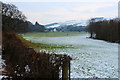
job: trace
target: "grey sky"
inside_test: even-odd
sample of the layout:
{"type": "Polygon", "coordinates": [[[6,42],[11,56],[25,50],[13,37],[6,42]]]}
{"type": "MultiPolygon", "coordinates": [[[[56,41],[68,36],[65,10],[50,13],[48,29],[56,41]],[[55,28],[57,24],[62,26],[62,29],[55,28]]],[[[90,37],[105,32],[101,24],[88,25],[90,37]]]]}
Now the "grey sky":
{"type": "MultiPolygon", "coordinates": [[[[10,3],[15,4],[19,9],[20,10],[25,14],[28,20],[34,23],[36,21],[37,21],[42,24],[47,24],[55,22],[60,22],[70,20],[80,20],[89,19],[93,17],[100,17],[113,18],[118,16],[118,1],[116,0],[86,0],[82,1],[84,0],[58,0],[54,1],[56,0],[51,0],[51,2],[46,0],[42,1],[44,0],[38,0],[40,1],[34,0],[34,1],[32,0],[27,2],[27,1],[25,2],[21,0],[21,1],[18,0],[16,1],[14,0],[9,0],[9,4],[10,3]],[[18,1],[19,1],[18,3],[17,1],[18,1]]],[[[5,1],[5,0],[2,2],[8,2],[7,0],[5,1]]]]}

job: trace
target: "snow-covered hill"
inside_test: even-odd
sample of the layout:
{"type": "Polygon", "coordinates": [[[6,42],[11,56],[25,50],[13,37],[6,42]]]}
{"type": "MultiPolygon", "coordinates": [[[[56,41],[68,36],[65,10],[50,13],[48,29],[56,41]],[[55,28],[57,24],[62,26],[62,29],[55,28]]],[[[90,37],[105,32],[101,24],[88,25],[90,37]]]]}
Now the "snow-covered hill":
{"type": "Polygon", "coordinates": [[[44,26],[47,28],[55,28],[60,26],[60,23],[54,23],[50,24],[44,26]]]}
{"type": "Polygon", "coordinates": [[[62,27],[62,25],[71,25],[82,26],[86,26],[87,24],[87,20],[71,20],[69,21],[62,22],[60,23],[62,27]]]}
{"type": "Polygon", "coordinates": [[[86,26],[87,24],[87,20],[72,20],[63,22],[48,24],[49,25],[44,25],[45,27],[50,28],[62,27],[71,25],[75,26],[73,25],[78,26],[86,26]]]}

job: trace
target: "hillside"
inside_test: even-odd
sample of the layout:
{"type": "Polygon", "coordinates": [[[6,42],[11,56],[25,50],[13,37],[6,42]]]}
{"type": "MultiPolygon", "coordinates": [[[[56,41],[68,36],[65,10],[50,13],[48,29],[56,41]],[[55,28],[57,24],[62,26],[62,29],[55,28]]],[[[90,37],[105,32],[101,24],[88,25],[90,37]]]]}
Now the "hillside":
{"type": "Polygon", "coordinates": [[[72,20],[63,22],[55,23],[49,24],[44,26],[46,26],[48,31],[55,32],[77,32],[86,31],[86,24],[87,26],[86,20],[72,20]]]}
{"type": "Polygon", "coordinates": [[[28,25],[28,32],[44,32],[45,30],[45,26],[41,25],[37,22],[34,23],[36,24],[33,24],[29,21],[27,21],[28,25]]]}

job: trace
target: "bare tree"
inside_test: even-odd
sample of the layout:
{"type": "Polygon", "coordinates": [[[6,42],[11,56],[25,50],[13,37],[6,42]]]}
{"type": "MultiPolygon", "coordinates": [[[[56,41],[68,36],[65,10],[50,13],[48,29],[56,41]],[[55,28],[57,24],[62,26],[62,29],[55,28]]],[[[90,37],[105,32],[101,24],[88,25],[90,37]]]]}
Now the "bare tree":
{"type": "Polygon", "coordinates": [[[25,22],[26,19],[25,15],[20,11],[18,9],[15,5],[11,4],[2,3],[2,15],[4,15],[12,18],[16,18],[20,20],[24,20],[25,22]]]}

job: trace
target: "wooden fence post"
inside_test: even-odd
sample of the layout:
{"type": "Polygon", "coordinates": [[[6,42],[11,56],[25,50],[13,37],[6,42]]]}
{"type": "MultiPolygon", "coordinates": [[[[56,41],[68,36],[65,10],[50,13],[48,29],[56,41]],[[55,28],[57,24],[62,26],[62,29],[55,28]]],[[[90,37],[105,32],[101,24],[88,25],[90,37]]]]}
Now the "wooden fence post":
{"type": "Polygon", "coordinates": [[[71,66],[70,68],[71,64],[70,66],[70,60],[69,62],[69,67],[68,65],[69,69],[69,80],[70,80],[70,76],[71,78],[70,74],[71,66]]]}
{"type": "Polygon", "coordinates": [[[70,67],[70,61],[63,61],[62,70],[62,80],[70,80],[70,69],[69,71],[70,67]]]}

